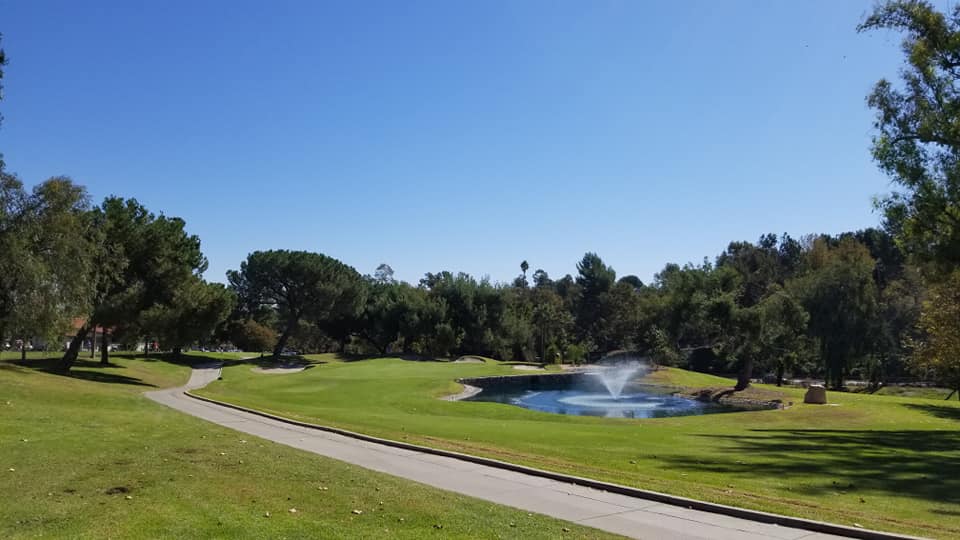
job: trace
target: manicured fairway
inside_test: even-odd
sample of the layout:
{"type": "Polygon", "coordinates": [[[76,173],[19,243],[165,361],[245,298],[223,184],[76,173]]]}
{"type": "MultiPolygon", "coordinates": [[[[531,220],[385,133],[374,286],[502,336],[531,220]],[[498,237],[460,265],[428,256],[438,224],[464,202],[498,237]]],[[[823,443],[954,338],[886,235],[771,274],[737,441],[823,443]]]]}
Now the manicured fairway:
{"type": "Polygon", "coordinates": [[[611,538],[602,532],[426,487],[257,439],[173,411],[144,398],[141,391],[184,383],[189,368],[162,362],[113,358],[115,367],[105,369],[82,361],[74,379],[0,361],[0,538],[350,538],[611,538]]]}
{"type": "MultiPolygon", "coordinates": [[[[783,389],[784,399],[797,403],[790,409],[649,420],[609,419],[552,415],[494,403],[441,401],[435,398],[458,391],[455,377],[521,373],[507,366],[407,361],[389,358],[341,363],[332,356],[321,356],[318,365],[303,372],[286,375],[256,375],[246,363],[224,369],[224,379],[199,392],[203,395],[288,416],[391,438],[487,456],[705,500],[845,524],[943,538],[960,537],[960,405],[931,399],[830,393],[830,406],[802,405],[802,390],[783,389]]],[[[656,372],[652,380],[688,386],[730,386],[729,380],[677,370],[656,372]]]]}

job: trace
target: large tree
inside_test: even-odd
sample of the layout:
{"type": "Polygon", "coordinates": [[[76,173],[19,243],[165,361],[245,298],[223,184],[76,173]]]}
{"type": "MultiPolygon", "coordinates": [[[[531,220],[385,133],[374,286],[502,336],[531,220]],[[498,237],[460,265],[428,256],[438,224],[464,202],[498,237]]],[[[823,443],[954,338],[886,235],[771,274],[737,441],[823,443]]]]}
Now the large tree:
{"type": "Polygon", "coordinates": [[[592,345],[590,353],[599,350],[603,352],[610,347],[606,335],[609,313],[608,294],[616,281],[616,273],[613,268],[605,264],[597,254],[588,251],[577,265],[578,275],[575,280],[579,290],[579,294],[575,301],[576,313],[576,324],[579,337],[582,341],[592,345]]]}
{"type": "Polygon", "coordinates": [[[493,356],[504,349],[502,341],[506,338],[504,323],[511,322],[507,317],[507,301],[503,289],[495,286],[486,279],[478,280],[465,273],[454,274],[446,271],[435,274],[428,273],[421,281],[421,286],[428,289],[428,295],[433,301],[434,305],[443,307],[444,320],[437,325],[438,346],[432,347],[434,355],[438,351],[488,355],[493,356]]]}
{"type": "Polygon", "coordinates": [[[273,359],[278,360],[288,341],[304,319],[321,327],[344,316],[357,316],[364,305],[365,286],[361,277],[353,268],[335,259],[322,254],[303,251],[271,250],[254,252],[242,263],[239,271],[229,271],[227,275],[231,286],[245,304],[265,306],[276,310],[281,328],[279,337],[273,351],[273,359]]]}
{"type": "Polygon", "coordinates": [[[165,348],[170,348],[177,358],[183,348],[192,344],[208,340],[220,323],[224,321],[235,305],[235,295],[222,284],[204,282],[199,276],[193,276],[180,284],[174,291],[171,299],[167,302],[153,306],[143,313],[141,326],[148,333],[157,337],[165,348]]]}
{"type": "Polygon", "coordinates": [[[960,4],[947,14],[938,11],[927,1],[899,0],[880,3],[858,28],[862,31],[881,29],[895,30],[904,34],[902,45],[906,63],[901,71],[901,84],[897,85],[883,78],[876,85],[866,101],[876,112],[876,135],[873,142],[873,155],[879,165],[901,189],[877,201],[883,210],[888,227],[895,232],[900,245],[908,254],[931,265],[937,272],[948,272],[960,265],[960,86],[960,4]]]}
{"type": "Polygon", "coordinates": [[[564,307],[562,298],[548,286],[538,286],[532,290],[531,299],[533,306],[531,314],[531,321],[535,331],[534,340],[543,362],[554,362],[556,358],[550,358],[546,351],[551,348],[556,351],[562,351],[567,341],[573,325],[573,317],[564,307]]]}
{"type": "Polygon", "coordinates": [[[855,356],[866,354],[869,348],[869,335],[878,310],[878,295],[873,276],[875,262],[866,247],[852,238],[845,237],[833,248],[824,237],[817,239],[807,254],[808,271],[789,283],[787,289],[793,297],[799,299],[809,315],[809,333],[817,341],[827,383],[834,388],[841,388],[855,356]]]}
{"type": "Polygon", "coordinates": [[[230,322],[226,329],[226,336],[232,343],[243,351],[262,352],[272,350],[276,343],[277,339],[277,333],[270,327],[260,323],[252,319],[245,319],[243,320],[234,320],[230,322]]]}
{"type": "Polygon", "coordinates": [[[22,233],[26,218],[27,195],[20,180],[14,175],[0,171],[0,339],[5,339],[11,325],[11,317],[15,311],[17,291],[22,289],[23,269],[23,260],[16,254],[24,252],[23,244],[25,239],[22,233]]]}
{"type": "Polygon", "coordinates": [[[774,370],[778,387],[782,385],[785,371],[796,367],[809,353],[809,342],[807,331],[810,317],[799,301],[778,285],[777,285],[757,307],[760,325],[757,338],[758,356],[766,368],[774,370]]]}
{"type": "Polygon", "coordinates": [[[952,274],[947,280],[933,287],[927,300],[923,301],[921,317],[918,326],[923,333],[915,340],[916,351],[911,360],[912,368],[923,375],[931,375],[942,384],[946,385],[953,391],[947,398],[960,391],[960,327],[957,323],[960,318],[960,270],[952,274]]]}
{"type": "Polygon", "coordinates": [[[52,178],[34,187],[31,194],[24,193],[18,181],[10,175],[0,172],[0,336],[8,333],[20,339],[25,346],[32,337],[44,338],[48,342],[58,340],[71,319],[86,309],[91,298],[87,285],[90,259],[86,240],[89,227],[87,194],[84,188],[63,177],[52,178]]]}
{"type": "Polygon", "coordinates": [[[786,337],[796,330],[796,317],[790,312],[791,303],[785,303],[786,296],[776,295],[784,281],[798,270],[801,247],[785,233],[780,240],[773,234],[765,234],[754,244],[747,242],[732,242],[717,259],[717,269],[732,269],[739,277],[739,284],[730,320],[733,326],[726,325],[723,342],[727,345],[728,351],[739,363],[737,390],[742,390],[749,385],[755,366],[766,367],[776,366],[779,381],[782,377],[786,364],[794,364],[792,358],[797,355],[797,351],[786,352],[772,343],[790,341],[786,337]]]}
{"type": "Polygon", "coordinates": [[[366,301],[355,328],[361,338],[365,340],[381,354],[386,355],[391,345],[398,340],[404,319],[408,316],[409,304],[406,297],[410,287],[406,284],[376,278],[369,283],[366,301]]]}
{"type": "MultiPolygon", "coordinates": [[[[135,200],[109,197],[91,215],[91,239],[93,258],[90,287],[93,292],[92,307],[70,344],[59,366],[61,370],[68,370],[75,361],[81,345],[91,330],[97,327],[109,328],[128,324],[139,319],[143,312],[157,305],[170,304],[183,283],[205,270],[207,263],[200,250],[200,238],[186,233],[183,219],[153,214],[135,200]]],[[[101,360],[106,363],[108,346],[104,342],[101,360]]]]}

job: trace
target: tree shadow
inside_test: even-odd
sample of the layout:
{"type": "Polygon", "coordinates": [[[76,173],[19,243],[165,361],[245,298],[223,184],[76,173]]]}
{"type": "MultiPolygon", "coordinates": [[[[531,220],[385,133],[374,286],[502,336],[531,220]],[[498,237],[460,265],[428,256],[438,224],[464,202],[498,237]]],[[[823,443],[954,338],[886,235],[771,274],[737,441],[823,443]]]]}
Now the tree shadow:
{"type": "Polygon", "coordinates": [[[101,383],[120,384],[149,387],[156,388],[156,385],[145,382],[139,378],[116,374],[97,371],[83,370],[74,370],[66,373],[55,371],[47,371],[45,372],[61,376],[101,383]]]}
{"type": "Polygon", "coordinates": [[[46,358],[42,359],[29,359],[25,362],[19,360],[9,363],[17,366],[57,376],[101,383],[141,386],[155,388],[153,384],[145,382],[140,378],[94,370],[101,368],[125,369],[125,366],[111,363],[102,364],[98,361],[83,359],[76,360],[70,371],[64,372],[57,367],[61,358],[46,358]]]}
{"type": "Polygon", "coordinates": [[[792,486],[793,492],[821,496],[850,492],[865,496],[870,493],[888,496],[904,496],[940,504],[960,504],[960,430],[911,430],[889,431],[805,429],[754,429],[745,434],[696,434],[716,442],[714,455],[707,459],[679,455],[661,457],[667,466],[696,473],[718,473],[738,477],[762,479],[777,478],[799,480],[799,486],[792,486]]]}
{"type": "Polygon", "coordinates": [[[944,406],[946,405],[918,404],[909,403],[904,405],[905,407],[931,415],[940,418],[950,420],[960,421],[960,407],[944,406]]]}
{"type": "MultiPolygon", "coordinates": [[[[214,356],[191,354],[185,354],[175,355],[172,353],[151,353],[147,354],[139,353],[134,355],[126,354],[120,355],[126,358],[139,361],[154,362],[161,362],[193,368],[203,367],[213,365],[219,365],[228,366],[248,364],[257,365],[266,365],[270,363],[270,357],[228,358],[222,358],[214,356]]],[[[309,362],[309,359],[302,362],[309,362]]]]}
{"type": "MultiPolygon", "coordinates": [[[[60,357],[49,357],[41,359],[27,359],[25,362],[18,359],[8,362],[32,369],[39,370],[55,370],[61,359],[60,357]]],[[[94,360],[83,358],[78,358],[72,365],[73,368],[104,368],[125,369],[125,366],[109,362],[106,364],[102,364],[99,359],[94,360]]]]}
{"type": "Polygon", "coordinates": [[[297,368],[310,369],[319,365],[328,363],[321,360],[314,360],[299,356],[284,356],[275,362],[271,356],[265,355],[266,356],[242,359],[217,360],[227,367],[242,365],[251,365],[263,369],[290,369],[297,368]]]}

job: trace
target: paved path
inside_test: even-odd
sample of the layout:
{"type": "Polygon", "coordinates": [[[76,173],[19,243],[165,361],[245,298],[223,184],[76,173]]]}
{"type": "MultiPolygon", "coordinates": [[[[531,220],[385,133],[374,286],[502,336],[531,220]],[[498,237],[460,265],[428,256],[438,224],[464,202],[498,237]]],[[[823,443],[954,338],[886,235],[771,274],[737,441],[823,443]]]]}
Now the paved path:
{"type": "Polygon", "coordinates": [[[194,369],[186,387],[148,392],[148,398],[183,412],[229,428],[283,444],[431,486],[604,530],[634,538],[665,540],[724,540],[728,539],[827,540],[841,537],[767,524],[645,500],[445,457],[392,447],[290,424],[187,397],[183,391],[202,387],[219,377],[219,367],[194,369]]]}

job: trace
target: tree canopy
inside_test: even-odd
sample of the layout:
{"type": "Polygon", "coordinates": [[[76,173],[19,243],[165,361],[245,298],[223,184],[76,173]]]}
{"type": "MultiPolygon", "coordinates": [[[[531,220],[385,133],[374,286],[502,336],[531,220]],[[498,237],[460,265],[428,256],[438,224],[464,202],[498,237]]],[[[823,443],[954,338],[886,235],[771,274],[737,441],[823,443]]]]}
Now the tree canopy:
{"type": "Polygon", "coordinates": [[[935,379],[940,381],[952,389],[954,393],[960,392],[960,324],[960,272],[954,272],[946,281],[937,284],[930,292],[928,299],[924,302],[919,324],[923,337],[913,341],[916,349],[911,362],[914,369],[921,372],[930,371],[935,379]]]}
{"type": "Polygon", "coordinates": [[[274,359],[279,359],[290,338],[296,331],[301,321],[306,320],[323,326],[345,316],[357,316],[363,306],[365,289],[360,275],[352,268],[335,259],[322,254],[302,251],[271,250],[254,252],[242,263],[239,271],[229,271],[228,278],[231,288],[248,305],[263,306],[275,309],[282,328],[273,352],[274,359]]]}
{"type": "Polygon", "coordinates": [[[872,149],[876,163],[902,189],[878,200],[877,204],[884,212],[886,222],[907,254],[936,266],[939,271],[949,271],[960,263],[960,88],[957,83],[960,75],[960,6],[955,6],[949,14],[939,13],[929,2],[900,0],[881,3],[858,27],[860,31],[887,29],[904,34],[902,45],[905,61],[899,86],[883,78],[877,82],[867,101],[876,114],[875,126],[877,130],[872,149]]]}
{"type": "MultiPolygon", "coordinates": [[[[123,328],[139,324],[141,315],[157,305],[170,305],[175,301],[177,292],[186,282],[206,269],[207,262],[200,250],[200,239],[185,232],[185,223],[182,219],[153,214],[134,199],[108,197],[100,206],[91,212],[92,227],[86,240],[92,268],[88,276],[93,294],[84,322],[72,340],[61,362],[61,369],[69,369],[77,357],[78,352],[88,333],[97,326],[123,328]]],[[[102,347],[102,358],[105,362],[107,347],[102,347]]]]}

